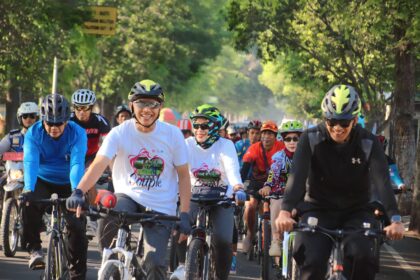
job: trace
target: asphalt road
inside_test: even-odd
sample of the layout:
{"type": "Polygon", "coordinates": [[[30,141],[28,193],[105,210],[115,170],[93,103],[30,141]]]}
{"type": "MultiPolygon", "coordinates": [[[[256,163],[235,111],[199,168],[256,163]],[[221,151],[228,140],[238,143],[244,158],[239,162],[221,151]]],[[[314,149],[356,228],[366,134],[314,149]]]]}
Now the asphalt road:
{"type": "MultiPolygon", "coordinates": [[[[390,246],[386,244],[382,250],[381,265],[380,272],[375,279],[382,280],[420,280],[420,239],[414,238],[406,238],[401,241],[395,242],[390,246]]],[[[0,280],[21,279],[40,279],[42,271],[32,271],[27,267],[28,259],[28,254],[24,252],[19,251],[14,258],[0,257],[0,280]]],[[[241,251],[241,244],[239,244],[238,263],[237,275],[233,275],[228,279],[237,280],[250,280],[259,279],[259,275],[260,271],[259,267],[255,261],[251,262],[247,261],[245,256],[241,251]]],[[[99,254],[96,250],[96,240],[90,242],[89,246],[88,261],[88,272],[87,279],[97,279],[97,271],[100,265],[100,259],[99,254]]],[[[46,238],[43,238],[44,242],[43,246],[46,247],[46,238]]]]}

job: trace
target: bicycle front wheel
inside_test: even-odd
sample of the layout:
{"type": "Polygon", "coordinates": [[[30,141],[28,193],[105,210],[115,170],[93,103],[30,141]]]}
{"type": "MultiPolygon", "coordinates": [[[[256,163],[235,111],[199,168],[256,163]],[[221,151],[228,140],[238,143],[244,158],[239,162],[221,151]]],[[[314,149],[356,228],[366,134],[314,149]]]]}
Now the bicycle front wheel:
{"type": "Polygon", "coordinates": [[[45,272],[45,280],[66,279],[70,279],[69,270],[68,270],[66,257],[64,255],[64,245],[62,239],[58,238],[55,232],[52,232],[50,236],[48,249],[47,250],[47,256],[45,272]]]}
{"type": "Polygon", "coordinates": [[[204,263],[204,259],[205,255],[204,248],[205,245],[203,240],[199,239],[193,239],[190,243],[188,249],[186,262],[185,267],[185,279],[188,280],[202,279],[203,275],[204,263]]]}
{"type": "Polygon", "coordinates": [[[121,280],[121,275],[119,269],[116,265],[112,264],[113,265],[108,265],[103,271],[99,277],[98,280],[121,280]]]}
{"type": "Polygon", "coordinates": [[[16,200],[12,196],[5,201],[4,205],[2,218],[1,223],[1,231],[2,235],[1,241],[3,248],[3,252],[6,257],[12,257],[15,255],[20,237],[18,227],[16,226],[18,221],[19,221],[19,217],[18,208],[16,200]]]}
{"type": "Polygon", "coordinates": [[[262,229],[263,233],[262,246],[263,250],[262,251],[261,275],[262,279],[266,280],[270,279],[270,275],[271,259],[269,255],[269,251],[271,236],[271,232],[269,222],[268,220],[264,220],[263,223],[262,229]]]}

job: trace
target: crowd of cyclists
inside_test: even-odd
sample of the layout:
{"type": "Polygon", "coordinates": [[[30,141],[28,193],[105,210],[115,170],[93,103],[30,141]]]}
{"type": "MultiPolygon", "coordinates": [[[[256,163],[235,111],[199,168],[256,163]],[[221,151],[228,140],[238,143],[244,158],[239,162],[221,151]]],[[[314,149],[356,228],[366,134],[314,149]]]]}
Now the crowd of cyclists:
{"type": "MultiPolygon", "coordinates": [[[[281,257],[283,232],[293,230],[294,224],[312,217],[318,218],[320,225],[330,229],[360,227],[363,222],[376,223],[368,204],[374,198],[382,202],[391,221],[385,228],[387,237],[392,240],[402,239],[404,231],[392,187],[405,188],[394,161],[385,155],[386,139],[382,136],[375,136],[364,128],[364,123],[358,122],[361,111],[361,101],[354,88],[347,85],[336,85],[327,92],[321,104],[324,120],[317,125],[306,129],[300,120],[284,121],[280,127],[272,120],[251,120],[247,127],[238,128],[231,124],[215,105],[203,104],[192,110],[188,118],[179,120],[177,126],[159,121],[159,115],[165,101],[165,94],[162,86],[151,80],[143,80],[134,84],[128,96],[129,104],[116,107],[115,118],[116,126],[112,128],[105,117],[92,111],[96,102],[95,92],[88,89],[78,89],[72,94],[71,105],[60,93],[44,96],[39,106],[33,102],[25,102],[20,105],[17,116],[21,128],[10,131],[0,142],[0,154],[9,151],[24,152],[24,186],[20,198],[23,208],[23,235],[31,269],[42,269],[45,265],[40,234],[42,230],[45,207],[32,201],[48,198],[54,193],[66,200],[67,211],[64,215],[67,227],[71,279],[86,279],[88,237],[98,236],[99,252],[110,246],[118,231],[115,219],[110,217],[96,221],[79,214],[79,208],[87,204],[90,196],[95,195],[95,184],[107,168],[112,175],[113,191],[117,199],[114,210],[132,212],[151,211],[158,214],[178,215],[180,222],[165,221],[144,229],[144,265],[148,279],[167,279],[166,253],[172,229],[176,228],[178,265],[169,279],[185,279],[185,263],[187,258],[188,236],[195,224],[200,200],[212,201],[231,199],[238,205],[245,205],[244,218],[246,232],[243,242],[243,252],[248,253],[255,240],[256,219],[263,197],[273,194],[281,195],[283,199],[270,201],[272,234],[269,256],[281,257]]],[[[230,207],[213,207],[210,214],[215,252],[215,279],[225,279],[236,272],[238,230],[234,222],[234,209],[230,207]]],[[[301,279],[324,279],[326,272],[332,243],[320,234],[298,232],[295,242],[294,256],[301,272],[301,279]]],[[[372,240],[362,236],[352,236],[345,240],[345,276],[349,279],[374,279],[376,273],[372,253],[372,240]]]]}

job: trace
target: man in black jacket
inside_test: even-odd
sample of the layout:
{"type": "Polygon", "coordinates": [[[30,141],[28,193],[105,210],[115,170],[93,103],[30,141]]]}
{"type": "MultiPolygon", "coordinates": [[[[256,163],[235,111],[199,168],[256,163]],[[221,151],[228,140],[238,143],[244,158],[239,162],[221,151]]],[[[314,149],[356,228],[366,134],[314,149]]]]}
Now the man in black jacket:
{"type": "MultiPolygon", "coordinates": [[[[331,229],[343,228],[348,229],[361,228],[364,221],[375,225],[373,213],[368,206],[373,196],[384,204],[392,223],[384,229],[391,240],[402,239],[404,230],[392,190],[385,156],[382,147],[374,135],[357,125],[357,117],[361,107],[359,96],[353,87],[345,85],[336,85],[328,92],[322,102],[322,110],[325,118],[325,122],[304,132],[301,136],[294,158],[294,165],[287,184],[281,211],[276,221],[280,231],[291,231],[295,222],[292,218],[291,212],[301,201],[304,209],[301,219],[305,223],[308,217],[318,217],[318,225],[331,229]]],[[[324,279],[327,269],[328,259],[331,253],[332,243],[328,238],[318,233],[298,233],[295,240],[295,246],[294,257],[299,265],[301,272],[302,279],[324,279]]],[[[373,241],[366,237],[357,235],[346,238],[344,244],[344,275],[349,279],[374,279],[376,270],[375,261],[373,254],[373,241]]]]}

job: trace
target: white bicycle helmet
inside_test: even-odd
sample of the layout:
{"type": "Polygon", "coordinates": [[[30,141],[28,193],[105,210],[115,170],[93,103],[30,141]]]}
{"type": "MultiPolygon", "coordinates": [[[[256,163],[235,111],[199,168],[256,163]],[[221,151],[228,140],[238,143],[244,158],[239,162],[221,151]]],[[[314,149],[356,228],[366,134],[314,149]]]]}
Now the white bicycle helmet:
{"type": "Polygon", "coordinates": [[[17,111],[17,117],[19,125],[22,125],[22,118],[21,120],[22,115],[27,114],[35,114],[37,117],[39,114],[39,108],[36,103],[32,102],[23,102],[20,106],[17,111]]]}
{"type": "Polygon", "coordinates": [[[72,103],[73,105],[84,106],[90,106],[94,105],[96,101],[96,97],[95,93],[91,90],[87,89],[79,89],[75,91],[72,96],[72,103]]]}

